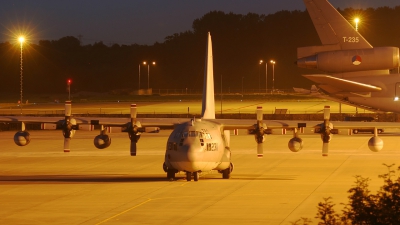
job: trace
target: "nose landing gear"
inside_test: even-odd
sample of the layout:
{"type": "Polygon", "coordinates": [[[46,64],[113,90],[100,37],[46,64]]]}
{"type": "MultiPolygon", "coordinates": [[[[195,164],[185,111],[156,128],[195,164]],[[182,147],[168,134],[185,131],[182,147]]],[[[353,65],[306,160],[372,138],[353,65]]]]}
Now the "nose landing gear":
{"type": "Polygon", "coordinates": [[[186,172],[186,179],[187,181],[191,181],[193,175],[193,180],[196,181],[200,180],[199,179],[199,172],[192,172],[194,173],[190,172],[186,172]]]}

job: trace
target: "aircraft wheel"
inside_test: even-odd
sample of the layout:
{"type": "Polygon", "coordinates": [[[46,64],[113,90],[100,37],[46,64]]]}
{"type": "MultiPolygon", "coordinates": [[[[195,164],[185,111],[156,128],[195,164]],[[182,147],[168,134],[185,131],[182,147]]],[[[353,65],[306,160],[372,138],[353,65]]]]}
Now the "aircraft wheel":
{"type": "Polygon", "coordinates": [[[198,172],[194,172],[193,175],[194,181],[198,181],[199,179],[199,173],[198,172]]]}
{"type": "Polygon", "coordinates": [[[191,181],[192,173],[190,172],[186,172],[186,179],[187,181],[191,181]]]}
{"type": "Polygon", "coordinates": [[[167,172],[167,179],[170,179],[168,180],[173,181],[175,178],[175,170],[173,170],[169,169],[167,172]]]}
{"type": "Polygon", "coordinates": [[[230,176],[231,170],[232,169],[228,168],[222,171],[222,175],[223,179],[230,179],[230,176]]]}

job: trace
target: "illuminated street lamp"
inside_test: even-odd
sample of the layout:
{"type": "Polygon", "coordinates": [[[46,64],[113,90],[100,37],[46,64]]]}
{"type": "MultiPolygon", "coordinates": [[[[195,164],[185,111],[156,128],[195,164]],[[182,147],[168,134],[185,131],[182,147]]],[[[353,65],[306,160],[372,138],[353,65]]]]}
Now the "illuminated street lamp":
{"type": "Polygon", "coordinates": [[[23,43],[25,40],[26,39],[22,36],[21,35],[18,39],[18,40],[20,43],[20,104],[22,104],[23,96],[23,43]]]}
{"type": "Polygon", "coordinates": [[[359,18],[355,18],[354,20],[355,24],[355,28],[357,32],[358,30],[358,24],[360,21],[360,19],[359,18]]]}
{"type": "Polygon", "coordinates": [[[138,78],[138,89],[140,92],[140,68],[141,64],[139,62],[138,69],[139,67],[138,78]]]}
{"type": "MultiPolygon", "coordinates": [[[[150,67],[150,62],[148,65],[147,62],[145,60],[143,63],[145,66],[147,64],[148,68],[148,90],[149,88],[149,67],[150,69],[149,65],[150,67]]],[[[153,61],[151,64],[154,65],[156,65],[156,62],[153,61]]]]}
{"type": "Polygon", "coordinates": [[[69,97],[68,99],[71,100],[70,95],[70,88],[72,81],[71,79],[68,79],[67,82],[68,87],[69,97]]]}
{"type": "Polygon", "coordinates": [[[260,89],[261,91],[260,84],[260,69],[261,65],[263,62],[263,60],[259,60],[259,66],[260,64],[259,69],[259,74],[258,72],[259,78],[258,76],[259,79],[259,83],[258,81],[259,87],[259,92],[261,92],[260,89]]]}
{"type": "MultiPolygon", "coordinates": [[[[267,94],[267,88],[268,90],[267,85],[267,78],[268,66],[268,62],[265,62],[265,67],[266,65],[265,69],[266,67],[265,72],[266,70],[265,79],[265,91],[267,94]]],[[[260,66],[264,61],[262,60],[260,60],[259,62],[260,66]]]]}
{"type": "Polygon", "coordinates": [[[272,82],[273,80],[272,91],[274,91],[274,66],[276,62],[273,60],[271,60],[270,63],[272,64],[273,72],[273,79],[272,82]]]}

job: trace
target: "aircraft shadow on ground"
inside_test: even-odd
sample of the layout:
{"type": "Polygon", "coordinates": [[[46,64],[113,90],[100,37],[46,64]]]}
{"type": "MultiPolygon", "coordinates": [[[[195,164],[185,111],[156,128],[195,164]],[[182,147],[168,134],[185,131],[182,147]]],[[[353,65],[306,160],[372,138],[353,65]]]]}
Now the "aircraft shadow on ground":
{"type": "MultiPolygon", "coordinates": [[[[6,176],[0,176],[0,184],[14,184],[37,183],[51,184],[62,183],[122,183],[145,182],[154,182],[167,181],[166,175],[138,175],[134,176],[130,175],[129,176],[119,175],[112,175],[106,174],[108,175],[36,175],[6,176]]],[[[277,181],[282,180],[295,180],[296,178],[292,176],[263,176],[251,174],[237,174],[231,176],[230,180],[260,180],[269,181],[273,180],[277,181]]],[[[201,175],[200,180],[224,180],[218,175],[207,175],[202,177],[201,175]]],[[[185,176],[177,175],[175,180],[179,181],[180,180],[185,180],[185,176]]]]}
{"type": "Polygon", "coordinates": [[[165,181],[167,180],[166,176],[142,175],[133,176],[119,175],[112,175],[106,174],[108,175],[32,175],[10,176],[0,176],[0,183],[119,183],[142,182],[154,182],[165,181]]]}

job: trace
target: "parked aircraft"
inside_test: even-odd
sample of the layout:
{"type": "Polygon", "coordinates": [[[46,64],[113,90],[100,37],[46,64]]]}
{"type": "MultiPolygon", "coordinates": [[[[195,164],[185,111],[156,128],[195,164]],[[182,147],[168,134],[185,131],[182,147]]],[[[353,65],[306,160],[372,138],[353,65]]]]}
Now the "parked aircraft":
{"type": "Polygon", "coordinates": [[[49,117],[7,116],[0,116],[0,122],[21,123],[23,128],[14,135],[14,142],[21,147],[30,143],[30,134],[25,129],[25,123],[57,123],[61,125],[64,138],[64,152],[70,152],[70,142],[76,131],[80,129],[80,125],[84,124],[95,125],[101,125],[100,134],[94,138],[94,145],[100,149],[110,147],[111,139],[107,132],[107,127],[122,127],[124,131],[128,133],[130,141],[130,156],[137,156],[137,143],[146,127],[163,126],[170,126],[174,128],[168,139],[166,146],[165,159],[163,166],[169,180],[174,180],[177,172],[182,171],[186,172],[186,181],[193,179],[198,182],[200,173],[212,170],[218,170],[224,179],[229,179],[234,168],[231,158],[230,133],[235,129],[253,129],[257,147],[257,157],[263,157],[263,143],[265,139],[266,129],[285,129],[293,131],[293,136],[288,143],[289,149],[294,152],[300,151],[303,146],[303,142],[299,135],[299,131],[304,127],[311,127],[318,130],[323,141],[322,150],[323,157],[328,155],[328,148],[332,135],[332,129],[351,128],[366,128],[375,129],[375,135],[369,142],[369,148],[373,151],[378,151],[382,149],[383,143],[381,139],[377,137],[376,127],[397,127],[391,123],[380,123],[372,122],[368,123],[340,122],[335,123],[335,127],[330,121],[330,106],[324,106],[324,121],[274,121],[263,121],[262,107],[257,107],[255,120],[215,119],[214,85],[213,78],[213,60],[211,38],[209,33],[206,54],[201,118],[185,119],[157,118],[137,118],[137,105],[132,103],[130,118],[115,118],[73,117],[71,101],[65,101],[65,118],[49,117]]]}
{"type": "MultiPolygon", "coordinates": [[[[312,90],[307,92],[315,96],[374,111],[400,112],[400,102],[398,102],[400,95],[400,74],[398,73],[399,63],[399,47],[373,47],[334,7],[326,0],[304,0],[307,9],[317,32],[322,43],[322,46],[317,46],[301,47],[297,49],[297,65],[302,68],[317,69],[326,73],[320,74],[302,75],[316,83],[321,91],[312,90]],[[393,75],[390,70],[398,72],[393,75]]],[[[303,89],[295,89],[295,91],[306,93],[307,91],[303,89]]]]}

